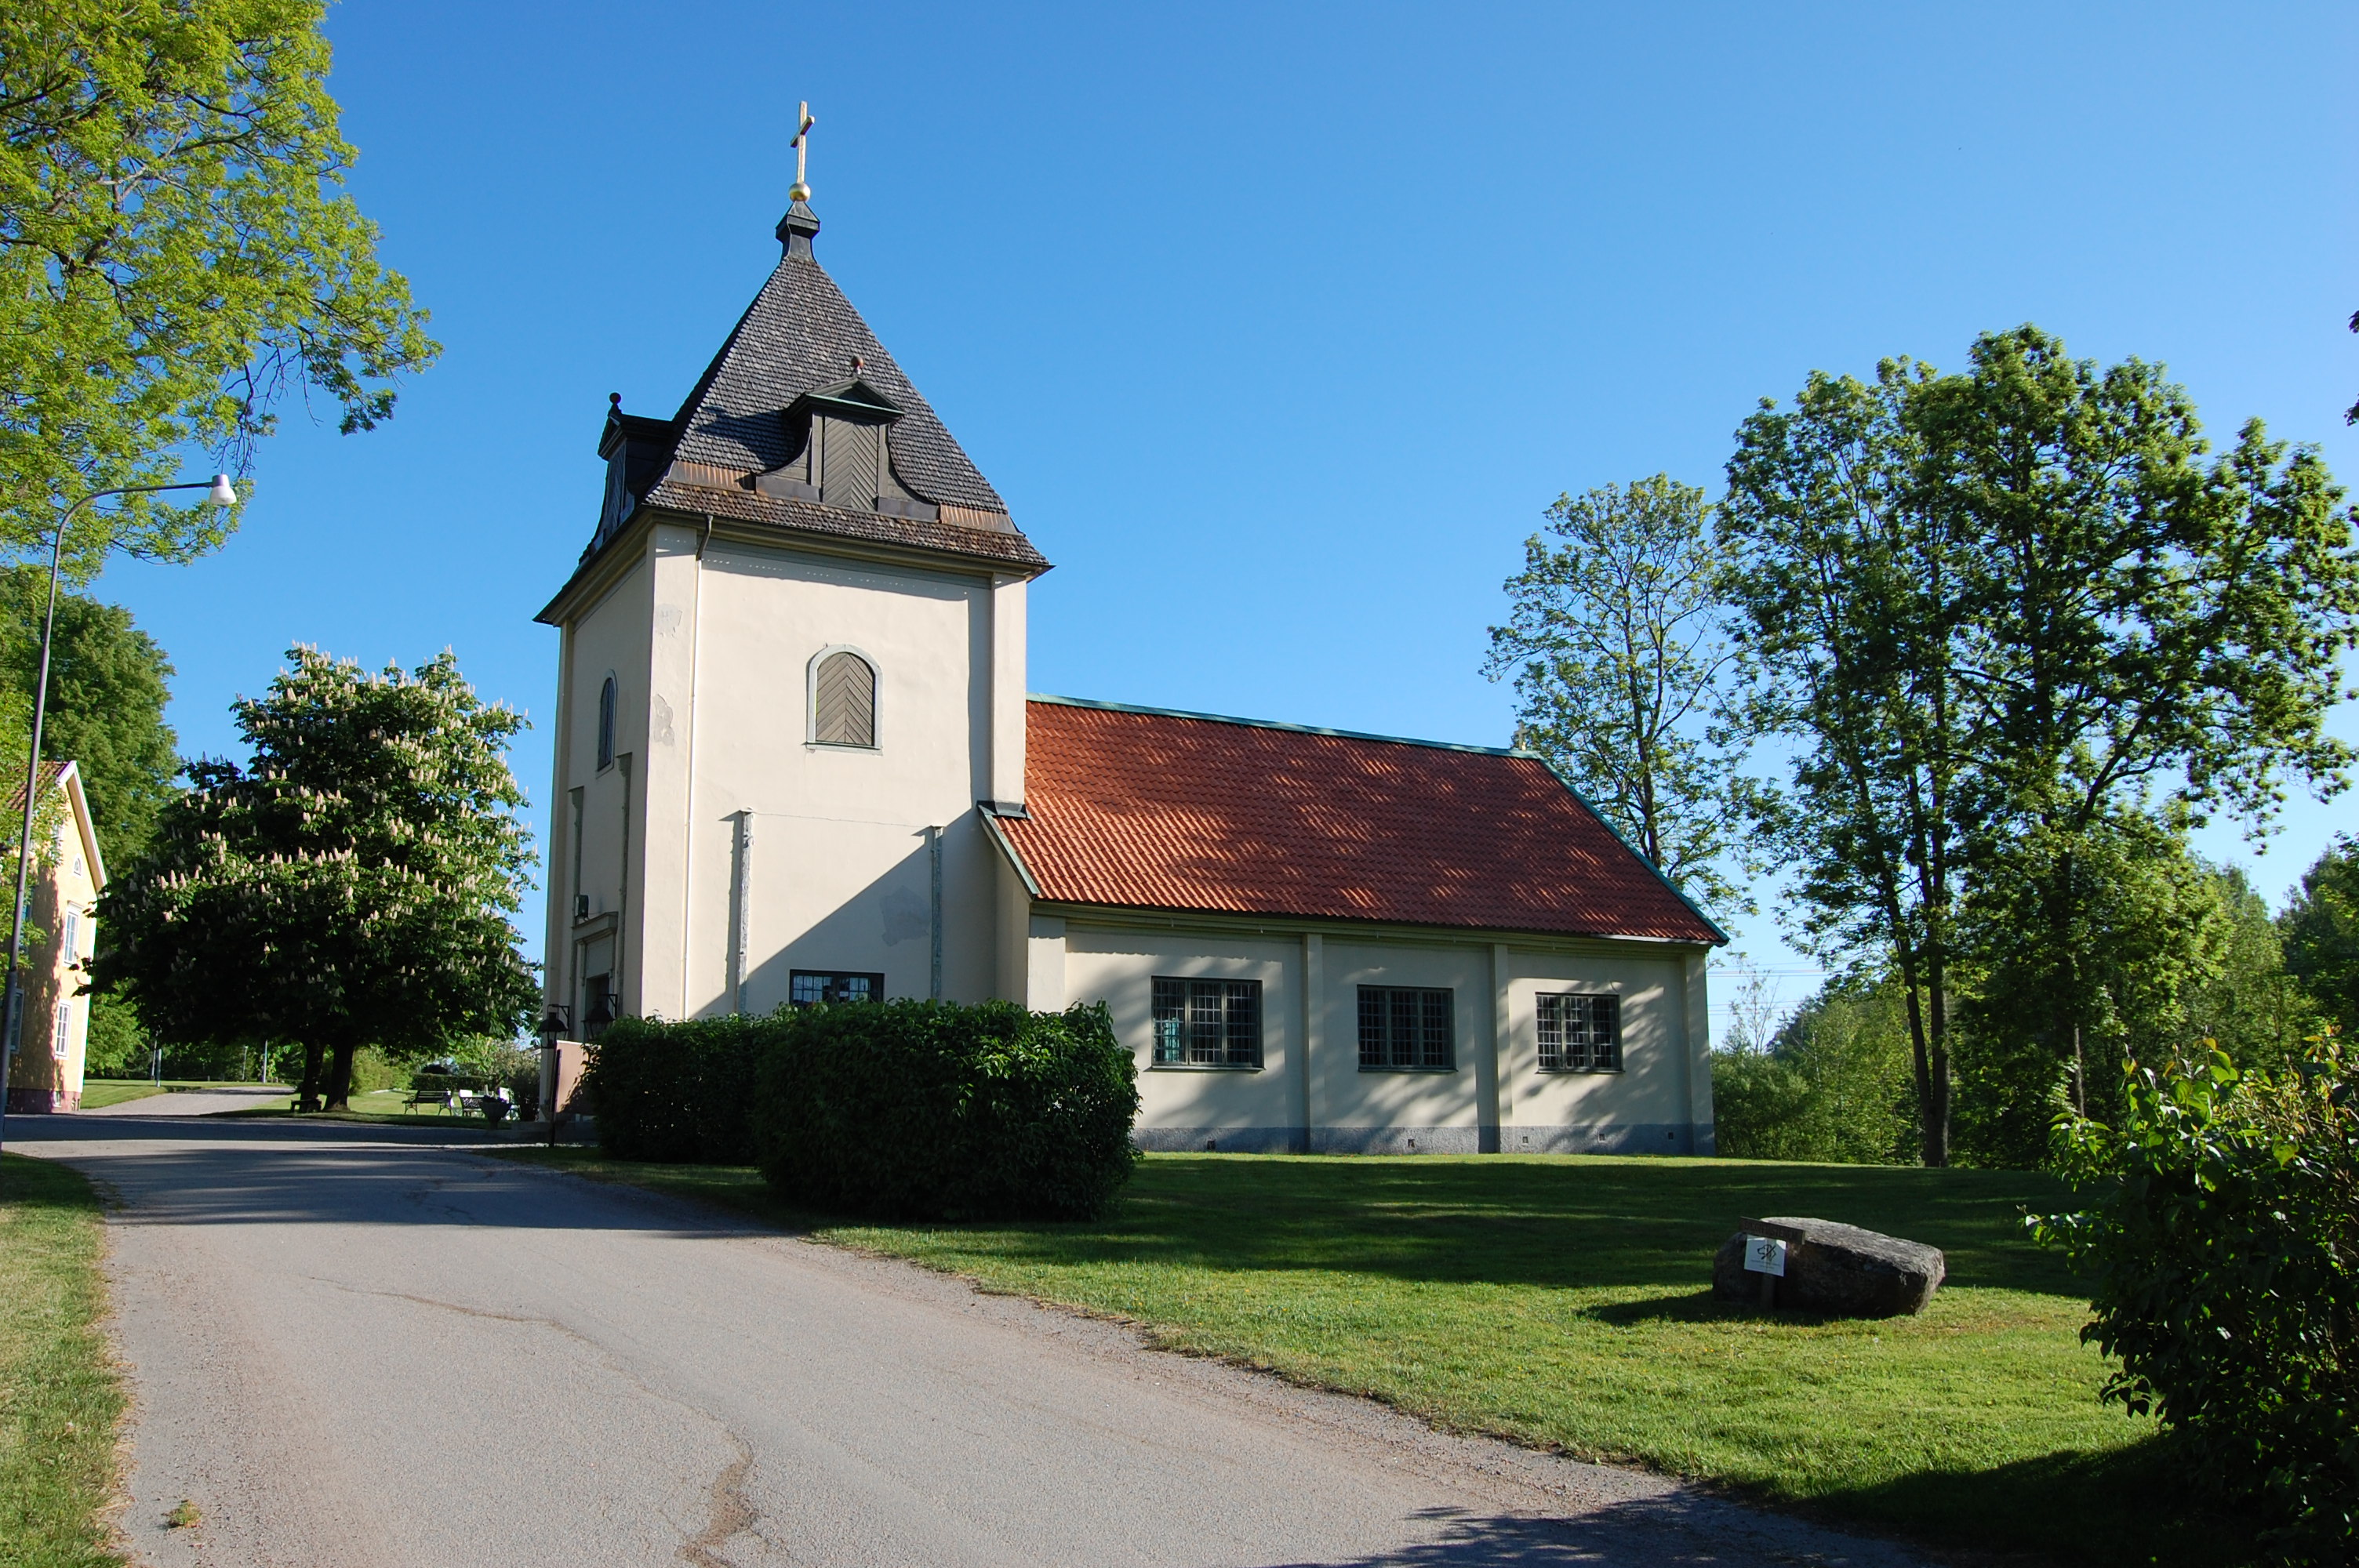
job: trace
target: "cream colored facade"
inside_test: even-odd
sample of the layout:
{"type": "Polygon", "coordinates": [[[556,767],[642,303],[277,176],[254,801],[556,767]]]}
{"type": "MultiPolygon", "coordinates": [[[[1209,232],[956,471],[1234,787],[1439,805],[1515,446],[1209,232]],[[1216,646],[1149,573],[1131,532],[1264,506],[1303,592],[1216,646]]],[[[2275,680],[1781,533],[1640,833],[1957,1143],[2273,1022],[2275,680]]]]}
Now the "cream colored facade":
{"type": "Polygon", "coordinates": [[[62,789],[65,806],[48,868],[37,867],[30,889],[31,925],[42,933],[42,941],[25,954],[25,1010],[18,1051],[9,1065],[6,1107],[10,1114],[78,1110],[83,1087],[90,999],[78,994],[85,980],[87,965],[96,949],[96,925],[92,909],[106,880],[88,800],[75,763],[51,764],[55,772],[44,790],[62,789]]]}
{"type": "Polygon", "coordinates": [[[1007,977],[1008,992],[1044,1011],[1080,1001],[1105,1001],[1119,1036],[1137,1046],[1142,1105],[1136,1137],[1147,1148],[1331,1152],[1711,1152],[1712,1132],[1704,948],[1679,946],[1245,919],[1143,916],[1137,913],[1044,905],[1028,908],[1021,989],[1007,977]],[[1155,1065],[1149,1047],[1155,978],[1257,980],[1262,1000],[1262,1060],[1258,1069],[1155,1065]],[[1362,986],[1441,988],[1451,993],[1455,1063],[1449,1070],[1363,1068],[1358,1056],[1357,1002],[1362,986]],[[1543,1073],[1538,1066],[1537,997],[1553,990],[1612,993],[1620,999],[1624,1065],[1617,1073],[1543,1073]]]}
{"type": "Polygon", "coordinates": [[[1036,898],[988,818],[1024,806],[1025,580],[955,558],[642,509],[545,613],[562,633],[547,957],[549,998],[584,1023],[597,1017],[601,976],[616,1013],[676,1018],[766,1012],[788,1001],[794,972],[882,974],[886,997],[1008,998],[1039,1010],[1102,1000],[1141,1065],[1138,1141],[1151,1148],[1425,1152],[1711,1152],[1712,1127],[1703,946],[1321,922],[1188,916],[1050,903],[1036,898]],[[1245,978],[1261,983],[1263,1050],[1257,1069],[1157,1066],[1149,1012],[1156,978],[1245,978]],[[1354,1024],[1359,987],[1447,988],[1453,1010],[1454,1064],[1447,1070],[1364,1070],[1354,1024]],[[1540,1073],[1536,999],[1549,989],[1611,992],[1621,999],[1623,1068],[1614,1073],[1540,1073]],[[875,671],[875,745],[847,748],[813,740],[812,675],[818,659],[853,650],[875,671]],[[611,761],[600,759],[601,694],[610,678],[616,689],[611,761]]]}
{"type": "Polygon", "coordinates": [[[825,547],[833,541],[780,541],[775,530],[689,524],[643,512],[550,610],[563,638],[549,886],[549,996],[584,1023],[597,1016],[599,977],[604,976],[617,1012],[675,1019],[769,1011],[787,1001],[794,970],[884,975],[886,994],[977,1000],[995,993],[998,960],[995,852],[977,824],[977,801],[1022,802],[1025,580],[909,552],[825,547]],[[811,739],[811,670],[824,654],[854,651],[875,671],[875,745],[826,745],[811,739]],[[599,758],[600,697],[609,677],[616,687],[613,757],[599,758]]]}

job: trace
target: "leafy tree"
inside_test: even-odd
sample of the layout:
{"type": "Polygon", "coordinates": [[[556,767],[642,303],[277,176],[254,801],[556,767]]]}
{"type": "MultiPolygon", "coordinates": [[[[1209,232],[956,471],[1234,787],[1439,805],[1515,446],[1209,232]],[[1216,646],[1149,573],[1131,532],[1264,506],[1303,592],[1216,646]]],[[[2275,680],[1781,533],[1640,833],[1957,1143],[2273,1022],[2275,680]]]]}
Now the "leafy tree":
{"type": "Polygon", "coordinates": [[[1825,947],[1890,952],[1909,992],[1927,1161],[1947,1159],[1949,994],[1963,951],[1957,901],[1980,879],[2000,884],[2008,919],[1978,934],[1982,962],[2048,978],[2014,997],[2049,1059],[2060,1066],[2093,1026],[2090,905],[2104,881],[2078,862],[2147,837],[2134,823],[2222,806],[2265,826],[2289,774],[2332,794],[2353,752],[2323,729],[2359,620],[2359,562],[2338,491],[2314,451],[2271,442],[2253,421],[2230,452],[2210,460],[2190,401],[2156,368],[2133,360],[2102,371],[2035,327],[1981,337],[1962,375],[1887,362],[1875,388],[1815,374],[1790,412],[1766,406],[1741,429],[1723,517],[1737,568],[1729,575],[1779,716],[1803,744],[1782,845],[1800,866],[1807,932],[1825,947]],[[2018,958],[1996,950],[2001,935],[2025,946],[2018,958]]]}
{"type": "Polygon", "coordinates": [[[263,699],[241,699],[233,710],[254,755],[245,768],[222,759],[190,763],[191,788],[162,810],[149,849],[103,892],[100,912],[117,939],[97,960],[96,985],[121,988],[164,1042],[241,1046],[254,1041],[301,1042],[300,1108],[346,1104],[354,1051],[374,1044],[397,1058],[427,1056],[475,1035],[512,1036],[530,1019],[538,993],[509,920],[528,883],[529,837],[512,814],[524,801],[505,760],[506,745],[525,721],[509,708],[481,702],[448,652],[407,675],[396,666],[375,675],[299,646],[263,699]]]}
{"type": "Polygon", "coordinates": [[[1901,989],[1888,978],[1867,973],[1832,979],[1787,1020],[1765,1052],[1742,1059],[1733,1051],[1714,1054],[1713,1087],[1718,1150],[1729,1157],[1893,1164],[1916,1158],[1909,1043],[1901,989]]]}
{"type": "MultiPolygon", "coordinates": [[[[174,730],[163,720],[172,667],[158,644],[135,626],[127,609],[66,592],[58,600],[43,744],[48,757],[77,762],[91,802],[103,853],[110,869],[128,863],[147,840],[158,811],[172,797],[180,766],[174,730]]],[[[46,573],[22,565],[0,573],[0,654],[6,684],[19,692],[29,709],[39,672],[39,635],[47,592],[46,573]]]]}
{"type": "MultiPolygon", "coordinates": [[[[393,377],[429,363],[436,352],[402,278],[378,264],[375,231],[339,187],[354,154],[340,135],[318,0],[15,0],[0,11],[0,548],[46,539],[61,508],[94,488],[175,478],[185,445],[207,446],[237,470],[285,392],[313,387],[340,406],[345,430],[367,429],[393,411],[393,377]]],[[[112,546],[153,557],[184,558],[219,544],[227,524],[219,514],[135,497],[115,513],[84,509],[65,547],[77,580],[87,580],[112,546]]]]}
{"type": "MultiPolygon", "coordinates": [[[[2330,1018],[2290,968],[2278,923],[2242,870],[2234,867],[2206,867],[2218,909],[2219,938],[2211,972],[2199,978],[2187,994],[2182,1039],[2212,1039],[2234,1059],[2273,1072],[2302,1056],[2305,1041],[2320,1033],[2330,1018]]],[[[2147,1052],[2140,1059],[2151,1059],[2159,1053],[2147,1052]]]]}
{"type": "Polygon", "coordinates": [[[1743,719],[1724,699],[1723,676],[1734,659],[1713,585],[1719,562],[1708,528],[1709,510],[1702,491],[1660,476],[1560,497],[1547,512],[1551,523],[1527,541],[1525,570],[1504,585],[1513,603],[1507,625],[1493,627],[1486,672],[1495,681],[1512,673],[1520,701],[1516,741],[1555,763],[1640,853],[1702,905],[1723,912],[1751,906],[1723,869],[1745,821],[1740,764],[1749,743],[1743,719]]]}
{"type": "Polygon", "coordinates": [[[1953,535],[1955,517],[1920,504],[1922,443],[1909,413],[1932,373],[1906,361],[1885,362],[1874,385],[1813,372],[1789,410],[1767,403],[1741,427],[1721,515],[1721,538],[1730,557],[1721,585],[1744,618],[1762,723],[1797,738],[1791,795],[1761,819],[1765,838],[1796,871],[1803,946],[1832,959],[1888,961],[1899,983],[1908,1026],[1923,1160],[1947,1163],[1951,1087],[1949,1008],[1955,962],[1954,909],[1964,852],[1962,796],[1974,734],[1958,701],[1961,624],[1968,618],[1971,541],[1953,535]]]}
{"type": "Polygon", "coordinates": [[[2359,847],[2344,837],[2325,851],[2302,878],[2300,889],[2279,920],[2287,969],[2348,1037],[2359,1037],[2359,847]]]}

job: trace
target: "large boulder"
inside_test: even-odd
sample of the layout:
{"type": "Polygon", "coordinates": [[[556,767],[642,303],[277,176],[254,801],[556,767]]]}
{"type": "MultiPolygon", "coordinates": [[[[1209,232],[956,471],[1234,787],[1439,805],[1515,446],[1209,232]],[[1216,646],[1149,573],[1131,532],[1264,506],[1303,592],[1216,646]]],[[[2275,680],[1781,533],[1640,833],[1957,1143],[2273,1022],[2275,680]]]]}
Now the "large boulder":
{"type": "Polygon", "coordinates": [[[1747,1236],[1767,1237],[1787,1241],[1786,1272],[1776,1283],[1777,1306],[1850,1317],[1883,1317],[1920,1313],[1946,1276],[1945,1260],[1939,1249],[1843,1224],[1810,1217],[1780,1217],[1740,1221],[1741,1229],[1723,1245],[1713,1260],[1714,1294],[1726,1299],[1759,1303],[1762,1299],[1762,1276],[1743,1268],[1747,1236]]]}

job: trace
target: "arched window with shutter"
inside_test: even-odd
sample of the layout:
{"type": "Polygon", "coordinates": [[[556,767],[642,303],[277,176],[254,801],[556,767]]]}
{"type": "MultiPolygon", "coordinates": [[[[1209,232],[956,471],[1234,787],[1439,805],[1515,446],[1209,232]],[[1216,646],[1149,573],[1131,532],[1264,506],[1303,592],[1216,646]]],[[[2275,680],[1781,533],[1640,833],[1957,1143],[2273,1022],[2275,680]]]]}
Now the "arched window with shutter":
{"type": "Polygon", "coordinates": [[[605,678],[600,694],[598,709],[597,767],[603,770],[612,765],[615,757],[615,730],[617,708],[617,687],[615,677],[610,674],[605,678]]]}
{"type": "Polygon", "coordinates": [[[876,747],[876,677],[874,666],[860,652],[846,647],[823,650],[812,660],[810,684],[810,741],[816,744],[869,749],[876,747]]]}

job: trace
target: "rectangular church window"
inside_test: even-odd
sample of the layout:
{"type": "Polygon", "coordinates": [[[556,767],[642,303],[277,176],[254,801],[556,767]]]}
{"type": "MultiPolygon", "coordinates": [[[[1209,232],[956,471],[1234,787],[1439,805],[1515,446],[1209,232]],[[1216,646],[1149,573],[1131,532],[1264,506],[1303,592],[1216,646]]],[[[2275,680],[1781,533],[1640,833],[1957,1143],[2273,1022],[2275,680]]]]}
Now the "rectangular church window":
{"type": "Polygon", "coordinates": [[[806,971],[790,970],[790,1002],[798,1007],[823,1002],[834,1004],[884,1000],[884,975],[875,973],[806,971]]]}
{"type": "Polygon", "coordinates": [[[1261,985],[1259,981],[1156,977],[1153,981],[1153,1065],[1256,1069],[1262,1065],[1261,985]]]}
{"type": "Polygon", "coordinates": [[[1364,1070],[1450,1071],[1454,1069],[1454,993],[1448,989],[1364,986],[1358,988],[1360,1067],[1364,1070]]]}
{"type": "Polygon", "coordinates": [[[1613,1072],[1622,1070],[1618,998],[1609,993],[1541,994],[1538,999],[1538,1067],[1541,1072],[1613,1072]]]}

